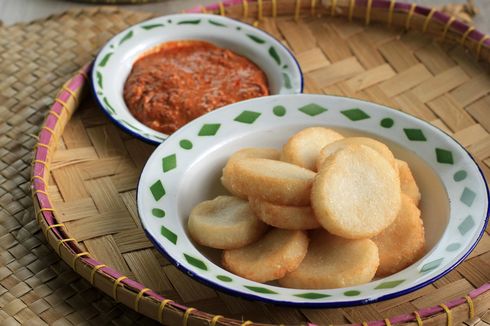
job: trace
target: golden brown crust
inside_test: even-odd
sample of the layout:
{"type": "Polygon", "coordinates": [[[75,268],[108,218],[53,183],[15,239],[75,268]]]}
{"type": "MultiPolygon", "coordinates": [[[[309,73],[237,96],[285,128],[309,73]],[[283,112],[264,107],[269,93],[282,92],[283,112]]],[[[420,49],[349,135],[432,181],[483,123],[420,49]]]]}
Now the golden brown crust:
{"type": "Polygon", "coordinates": [[[311,203],[317,219],[326,230],[333,234],[350,239],[356,239],[369,238],[379,233],[394,221],[397,215],[401,204],[400,182],[398,173],[388,161],[377,152],[369,147],[362,145],[348,145],[327,158],[314,181],[311,194],[311,203]]]}
{"type": "Polygon", "coordinates": [[[425,240],[423,222],[420,216],[420,211],[408,196],[402,194],[402,205],[399,214],[393,223],[383,231],[372,239],[379,248],[380,264],[376,276],[384,276],[399,272],[413,263],[423,256],[425,248],[425,240]]]}
{"type": "Polygon", "coordinates": [[[233,175],[234,163],[238,160],[246,158],[264,158],[274,160],[279,160],[280,156],[280,151],[276,149],[272,148],[244,148],[231,155],[223,169],[223,173],[221,178],[221,182],[228,191],[235,196],[240,198],[247,199],[247,195],[238,191],[238,190],[233,187],[233,175]]]}
{"type": "Polygon", "coordinates": [[[279,228],[293,230],[306,230],[319,228],[320,226],[319,222],[315,218],[313,210],[310,206],[301,207],[278,205],[260,200],[256,198],[249,198],[249,203],[252,210],[258,218],[267,224],[279,228]]]}
{"type": "Polygon", "coordinates": [[[339,150],[347,146],[352,145],[363,145],[367,146],[371,148],[377,152],[392,164],[392,166],[396,168],[395,158],[390,149],[383,143],[371,138],[365,137],[350,137],[348,138],[340,139],[322,148],[318,156],[316,164],[317,166],[317,171],[319,171],[323,163],[327,157],[333,154],[339,150]]]}
{"type": "Polygon", "coordinates": [[[188,221],[188,230],[192,239],[199,244],[218,249],[230,249],[239,248],[249,244],[259,239],[269,227],[256,217],[245,200],[229,196],[219,196],[212,200],[202,202],[195,206],[191,212],[188,221]]]}
{"type": "Polygon", "coordinates": [[[267,282],[281,278],[287,273],[296,269],[304,258],[306,254],[308,246],[308,238],[303,231],[297,231],[277,229],[273,229],[260,240],[250,245],[243,248],[231,250],[226,250],[223,252],[222,263],[225,268],[235,274],[250,280],[258,282],[267,282]]]}
{"type": "Polygon", "coordinates": [[[409,166],[406,162],[400,160],[396,160],[399,172],[401,187],[401,191],[411,199],[417,207],[420,204],[421,194],[409,166]]]}
{"type": "Polygon", "coordinates": [[[283,147],[281,155],[281,160],[287,162],[315,171],[316,171],[316,161],[321,149],[327,145],[344,137],[342,135],[330,129],[322,127],[309,127],[311,128],[306,128],[293,135],[283,147]]]}
{"type": "Polygon", "coordinates": [[[311,239],[307,254],[303,261],[297,269],[278,281],[280,285],[291,288],[314,289],[319,289],[338,288],[352,286],[369,282],[374,276],[379,263],[378,250],[374,242],[368,239],[356,240],[352,240],[346,239],[332,235],[324,230],[314,230],[310,237],[311,239]]]}
{"type": "Polygon", "coordinates": [[[301,206],[305,206],[309,204],[311,187],[315,173],[311,171],[289,163],[259,158],[247,158],[238,160],[234,163],[233,174],[231,179],[233,189],[248,196],[258,198],[273,203],[282,205],[301,206]]]}

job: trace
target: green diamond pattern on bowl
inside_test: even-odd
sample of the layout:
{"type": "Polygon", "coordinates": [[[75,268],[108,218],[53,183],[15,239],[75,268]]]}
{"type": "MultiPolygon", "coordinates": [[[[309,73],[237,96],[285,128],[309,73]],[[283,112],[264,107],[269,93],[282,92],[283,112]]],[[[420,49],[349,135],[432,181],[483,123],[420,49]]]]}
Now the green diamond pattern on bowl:
{"type": "Polygon", "coordinates": [[[272,290],[264,287],[255,286],[252,286],[244,285],[244,287],[250,290],[258,293],[267,294],[276,294],[278,293],[272,290]]]}
{"type": "Polygon", "coordinates": [[[153,208],[152,211],[152,215],[158,218],[163,218],[165,215],[165,211],[161,209],[157,208],[153,208]]]}
{"type": "Polygon", "coordinates": [[[381,120],[380,125],[385,128],[391,128],[394,124],[394,120],[390,118],[385,118],[381,120]]]}
{"type": "Polygon", "coordinates": [[[437,148],[435,149],[436,153],[437,162],[445,164],[454,164],[453,157],[451,151],[450,151],[443,149],[437,148]]]}
{"type": "Polygon", "coordinates": [[[164,226],[161,226],[161,234],[172,243],[175,244],[177,244],[178,236],[173,232],[169,229],[164,226]]]}
{"type": "Polygon", "coordinates": [[[370,116],[362,110],[358,108],[352,108],[354,109],[345,110],[341,111],[341,113],[352,121],[357,121],[366,119],[370,118],[370,116]]]}
{"type": "Polygon", "coordinates": [[[184,149],[188,150],[192,149],[193,145],[192,142],[186,139],[182,139],[179,143],[180,147],[184,149]]]}
{"type": "MultiPolygon", "coordinates": [[[[481,226],[480,215],[475,211],[486,198],[475,183],[473,167],[470,167],[463,151],[459,152],[459,147],[448,142],[426,125],[417,123],[413,118],[402,118],[397,112],[385,111],[378,113],[366,103],[350,103],[338,105],[338,99],[328,102],[308,98],[301,101],[284,101],[276,100],[269,102],[267,106],[258,106],[242,105],[233,110],[229,110],[221,117],[212,117],[213,112],[205,119],[193,123],[193,127],[169,140],[173,147],[162,152],[152,167],[160,175],[149,178],[145,187],[152,190],[153,199],[147,190],[148,203],[146,214],[152,222],[153,229],[163,246],[176,250],[177,261],[192,273],[226,289],[274,302],[291,302],[303,304],[320,305],[334,302],[359,302],[372,297],[380,298],[390,294],[402,292],[413,287],[414,278],[422,280],[432,279],[451,266],[454,257],[459,257],[467,248],[466,238],[474,237],[477,229],[481,226]],[[433,170],[444,172],[438,174],[441,178],[451,201],[451,209],[456,206],[457,214],[453,214],[447,228],[451,228],[451,233],[441,238],[442,243],[437,251],[431,250],[426,253],[424,260],[409,267],[395,276],[350,288],[305,290],[297,289],[285,289],[267,284],[248,282],[220,268],[219,261],[208,262],[208,258],[193,247],[192,242],[188,248],[187,235],[178,223],[171,222],[175,213],[165,206],[172,202],[171,187],[180,176],[181,170],[186,169],[189,163],[188,158],[199,157],[201,151],[215,143],[229,140],[230,129],[244,132],[252,128],[267,133],[276,121],[278,125],[296,128],[300,125],[317,124],[326,124],[337,125],[341,128],[358,128],[400,143],[415,152],[428,162],[432,167],[440,163],[445,165],[433,170]],[[200,136],[217,136],[215,137],[196,137],[196,133],[200,136]],[[181,155],[177,166],[177,154],[181,155]],[[167,191],[167,195],[163,187],[163,180],[167,191]],[[156,203],[163,195],[164,199],[156,203]]],[[[260,142],[264,135],[260,135],[254,140],[260,142]]]]}
{"type": "Polygon", "coordinates": [[[240,122],[250,124],[254,123],[256,120],[261,114],[262,113],[251,111],[244,111],[238,115],[234,120],[240,122]]]}
{"type": "Polygon", "coordinates": [[[232,282],[233,280],[232,278],[225,275],[217,275],[216,278],[224,282],[232,282]]]}
{"type": "Polygon", "coordinates": [[[198,133],[199,136],[213,136],[217,134],[219,127],[220,129],[220,124],[204,124],[198,133]]]}
{"type": "Polygon", "coordinates": [[[312,116],[316,116],[322,113],[327,111],[327,109],[317,104],[313,103],[300,107],[298,110],[308,115],[312,116]]]}
{"type": "Polygon", "coordinates": [[[286,108],[284,106],[280,105],[273,107],[273,112],[276,116],[281,117],[285,115],[286,113],[286,108]]]}
{"type": "Polygon", "coordinates": [[[171,170],[176,168],[177,164],[176,159],[176,155],[174,154],[167,156],[162,159],[162,166],[163,172],[167,172],[171,170]]]}
{"type": "Polygon", "coordinates": [[[406,280],[394,280],[392,281],[384,282],[375,287],[375,289],[388,289],[393,288],[399,285],[405,281],[406,280]]]}
{"type": "Polygon", "coordinates": [[[446,247],[446,250],[450,252],[458,250],[461,246],[461,244],[457,243],[454,243],[450,244],[450,245],[446,247]]]}
{"type": "Polygon", "coordinates": [[[470,189],[465,187],[461,196],[460,200],[469,207],[472,205],[476,196],[475,192],[474,192],[470,189]]]}
{"type": "Polygon", "coordinates": [[[319,293],[313,292],[305,292],[307,293],[293,294],[296,296],[301,298],[310,299],[320,299],[329,297],[332,295],[319,293]]]}
{"type": "Polygon", "coordinates": [[[475,223],[472,216],[470,215],[465,218],[465,219],[458,227],[458,229],[462,236],[463,235],[464,235],[471,229],[475,226],[475,223]]]}
{"type": "Polygon", "coordinates": [[[422,130],[418,129],[411,129],[405,128],[407,129],[403,129],[408,139],[412,141],[425,141],[427,140],[422,130]]]}
{"type": "Polygon", "coordinates": [[[357,290],[351,290],[344,292],[344,295],[347,296],[357,296],[361,294],[361,292],[357,290]]]}
{"type": "Polygon", "coordinates": [[[442,263],[443,259],[444,258],[440,258],[440,259],[435,260],[431,262],[424,264],[420,271],[422,273],[424,273],[432,270],[436,268],[442,263]]]}
{"type": "Polygon", "coordinates": [[[190,255],[184,253],[184,256],[188,263],[202,270],[207,271],[208,269],[206,264],[201,260],[190,255]]]}
{"type": "Polygon", "coordinates": [[[161,199],[165,194],[166,193],[162,183],[160,180],[159,180],[150,186],[150,190],[152,194],[154,199],[157,201],[161,199]]]}

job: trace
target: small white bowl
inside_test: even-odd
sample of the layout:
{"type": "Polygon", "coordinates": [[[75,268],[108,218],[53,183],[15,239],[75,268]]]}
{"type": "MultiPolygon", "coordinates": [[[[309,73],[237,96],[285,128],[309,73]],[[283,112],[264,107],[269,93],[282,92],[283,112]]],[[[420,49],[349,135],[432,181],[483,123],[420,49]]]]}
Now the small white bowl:
{"type": "Polygon", "coordinates": [[[177,14],[160,17],[136,24],[115,36],[102,48],[95,60],[92,71],[93,89],[100,106],[115,123],[126,131],[146,141],[159,144],[169,136],[152,129],[135,119],[126,106],[123,96],[124,84],[132,68],[133,64],[142,54],[164,42],[179,40],[203,40],[232,51],[247,58],[257,64],[267,76],[270,94],[294,94],[303,92],[303,77],[298,63],[290,51],[277,40],[265,32],[250,25],[225,17],[206,14],[177,14]]]}
{"type": "Polygon", "coordinates": [[[488,219],[488,190],[483,176],[476,163],[463,147],[445,133],[428,123],[407,114],[373,103],[341,97],[314,95],[280,95],[254,99],[233,104],[205,115],[191,122],[176,132],[157,148],[149,159],[142,173],[137,190],[137,206],[144,230],[157,249],[190,276],[220,290],[251,299],[296,306],[317,307],[336,307],[368,303],[400,296],[427,285],[443,276],[457,266],[474,248],[485,230],[488,219]],[[306,127],[319,125],[332,128],[346,135],[365,135],[384,141],[397,157],[409,163],[422,194],[420,207],[426,234],[426,254],[421,259],[399,273],[361,285],[346,288],[313,290],[284,288],[271,284],[256,283],[233,274],[220,267],[220,252],[198,246],[188,236],[186,224],[190,211],[198,203],[226,193],[219,180],[226,160],[236,150],[246,147],[281,147],[292,134],[306,127]]]}

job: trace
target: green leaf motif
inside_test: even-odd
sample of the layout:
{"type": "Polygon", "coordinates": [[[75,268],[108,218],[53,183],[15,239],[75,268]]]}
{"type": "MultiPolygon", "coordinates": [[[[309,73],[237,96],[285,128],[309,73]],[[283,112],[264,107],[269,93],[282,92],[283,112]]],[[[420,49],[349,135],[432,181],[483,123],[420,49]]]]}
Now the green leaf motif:
{"type": "Polygon", "coordinates": [[[162,166],[163,172],[167,172],[171,170],[176,168],[177,164],[176,157],[175,153],[171,155],[167,156],[162,159],[162,166]]]}
{"type": "Polygon", "coordinates": [[[366,119],[370,118],[370,116],[362,110],[358,108],[352,108],[354,109],[345,110],[341,111],[342,114],[352,121],[357,121],[366,119]]]}
{"type": "Polygon", "coordinates": [[[200,24],[201,20],[202,19],[196,19],[194,20],[187,20],[181,21],[176,24],[181,25],[189,24],[196,25],[200,24]]]}
{"type": "Polygon", "coordinates": [[[120,40],[119,45],[123,44],[123,43],[132,38],[133,34],[133,31],[130,31],[120,40]]]}
{"type": "Polygon", "coordinates": [[[204,124],[201,128],[199,132],[198,131],[198,136],[212,136],[216,135],[217,132],[221,125],[219,124],[204,124]]]}
{"type": "Polygon", "coordinates": [[[101,71],[96,71],[96,75],[97,83],[100,89],[103,89],[103,77],[101,73],[99,72],[101,71]]]}
{"type": "Polygon", "coordinates": [[[250,34],[246,34],[247,36],[248,37],[255,42],[259,44],[264,44],[265,42],[266,41],[254,35],[250,34]]]}
{"type": "Polygon", "coordinates": [[[206,271],[208,270],[207,265],[201,260],[190,255],[184,253],[184,256],[187,262],[195,267],[200,269],[206,271]]]}
{"type": "Polygon", "coordinates": [[[307,299],[320,299],[330,297],[332,296],[328,294],[324,294],[313,292],[308,292],[306,293],[294,294],[294,296],[307,299]]]}
{"type": "Polygon", "coordinates": [[[384,282],[375,287],[375,289],[390,289],[395,287],[399,285],[405,281],[406,280],[394,280],[392,281],[384,282]]]}
{"type": "Polygon", "coordinates": [[[152,24],[148,25],[144,25],[140,27],[144,28],[142,29],[149,30],[160,27],[164,27],[164,25],[162,24],[152,24]]]}
{"type": "Polygon", "coordinates": [[[150,191],[152,194],[155,200],[158,201],[166,194],[166,192],[161,181],[159,180],[158,180],[150,186],[150,191]]]}
{"type": "Polygon", "coordinates": [[[276,294],[278,293],[270,289],[263,287],[253,286],[249,286],[245,285],[244,287],[250,290],[258,293],[267,294],[276,294]]]}
{"type": "Polygon", "coordinates": [[[218,22],[214,20],[209,19],[208,22],[213,25],[221,27],[228,27],[225,24],[218,22]]]}
{"type": "Polygon", "coordinates": [[[100,62],[99,65],[101,67],[105,67],[108,62],[110,58],[114,53],[115,52],[110,52],[106,54],[100,62]]]}
{"type": "Polygon", "coordinates": [[[235,121],[250,124],[254,123],[256,120],[261,114],[262,113],[252,111],[248,111],[246,110],[244,111],[233,120],[235,121]]]}
{"type": "Polygon", "coordinates": [[[281,61],[279,56],[274,47],[272,46],[271,46],[268,51],[270,55],[275,61],[278,65],[281,65],[281,61]]]}
{"type": "Polygon", "coordinates": [[[173,232],[169,229],[164,226],[161,226],[161,234],[172,243],[175,245],[177,244],[178,236],[173,232]]]}
{"type": "Polygon", "coordinates": [[[300,107],[298,110],[304,113],[313,117],[327,111],[327,109],[317,104],[313,103],[300,107]]]}
{"type": "Polygon", "coordinates": [[[117,121],[125,125],[131,129],[133,129],[141,132],[141,129],[138,128],[132,124],[123,119],[120,119],[117,121]]]}
{"type": "Polygon", "coordinates": [[[110,113],[113,115],[115,114],[115,109],[111,106],[106,97],[103,97],[103,101],[104,103],[107,107],[110,113]]]}
{"type": "Polygon", "coordinates": [[[292,87],[290,78],[288,74],[287,73],[283,73],[284,83],[285,88],[287,89],[291,89],[292,87]]]}

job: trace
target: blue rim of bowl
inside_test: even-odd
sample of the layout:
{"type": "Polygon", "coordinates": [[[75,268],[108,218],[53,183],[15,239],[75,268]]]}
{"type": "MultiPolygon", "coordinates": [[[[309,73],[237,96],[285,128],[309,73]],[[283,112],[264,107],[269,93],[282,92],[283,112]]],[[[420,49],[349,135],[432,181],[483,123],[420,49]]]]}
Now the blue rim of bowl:
{"type": "MultiPolygon", "coordinates": [[[[162,245],[148,232],[143,222],[142,227],[147,237],[161,254],[162,254],[175,266],[183,273],[200,282],[214,289],[242,298],[252,301],[257,301],[272,304],[277,304],[288,307],[305,308],[335,308],[364,305],[387,300],[405,295],[431,284],[446,275],[453,270],[468,257],[478,244],[482,237],[488,225],[490,217],[490,191],[485,176],[476,161],[466,148],[451,136],[439,128],[422,119],[408,113],[394,109],[384,105],[350,97],[333,95],[311,94],[289,94],[287,95],[276,95],[273,97],[295,95],[306,96],[310,95],[319,96],[325,96],[351,99],[365,103],[374,104],[387,111],[394,111],[400,114],[413,118],[422,123],[442,133],[450,139],[466,153],[478,170],[481,178],[485,186],[487,203],[487,207],[485,216],[485,220],[478,236],[471,246],[461,257],[445,270],[426,281],[406,289],[377,297],[358,300],[351,300],[345,301],[317,303],[313,302],[294,302],[270,299],[256,295],[233,290],[225,287],[195,273],[181,264],[165,251],[162,245]]],[[[137,181],[136,202],[139,215],[139,210],[138,199],[142,173],[141,173],[137,181]]],[[[241,102],[256,101],[258,98],[246,100],[241,102]]],[[[149,161],[149,158],[142,170],[144,171],[149,161]]],[[[218,109],[226,109],[227,106],[218,109]]]]}
{"type": "MultiPolygon", "coordinates": [[[[129,134],[149,144],[158,145],[165,141],[165,140],[172,135],[167,135],[167,137],[160,142],[148,138],[132,130],[118,121],[111,115],[107,111],[104,107],[97,93],[95,86],[94,66],[95,62],[99,57],[102,52],[110,42],[130,29],[137,25],[144,24],[152,20],[164,18],[181,14],[172,14],[156,17],[142,21],[130,26],[112,37],[100,48],[95,57],[90,68],[90,80],[92,93],[96,100],[97,105],[112,122],[124,131],[129,134]]],[[[277,45],[281,47],[293,60],[299,72],[300,84],[299,93],[291,93],[294,94],[303,94],[304,88],[304,76],[300,65],[297,59],[291,50],[290,50],[275,37],[271,34],[248,23],[229,17],[219,16],[220,18],[229,20],[241,24],[246,25],[260,33],[262,33],[268,36],[277,42],[277,45]]],[[[211,14],[202,14],[192,13],[191,15],[216,16],[211,14]]],[[[274,94],[275,96],[280,94],[274,94]]],[[[215,109],[220,109],[221,107],[215,109]]]]}

